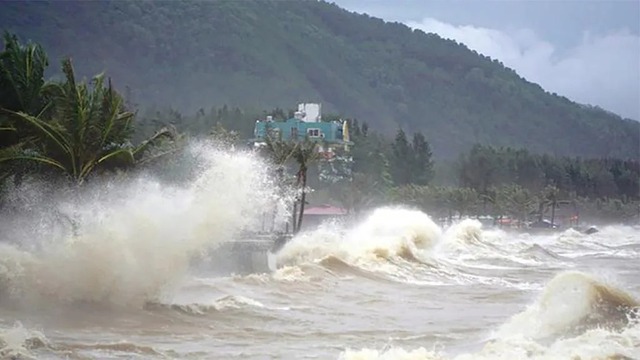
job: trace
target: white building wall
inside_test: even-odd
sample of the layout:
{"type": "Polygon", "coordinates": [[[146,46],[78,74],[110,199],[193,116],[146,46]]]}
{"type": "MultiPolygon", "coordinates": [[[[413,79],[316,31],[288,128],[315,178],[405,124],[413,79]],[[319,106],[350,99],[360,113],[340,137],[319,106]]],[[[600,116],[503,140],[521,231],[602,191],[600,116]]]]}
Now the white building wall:
{"type": "Polygon", "coordinates": [[[302,113],[302,121],[307,122],[321,122],[321,104],[313,103],[299,103],[298,106],[298,111],[302,113]]]}

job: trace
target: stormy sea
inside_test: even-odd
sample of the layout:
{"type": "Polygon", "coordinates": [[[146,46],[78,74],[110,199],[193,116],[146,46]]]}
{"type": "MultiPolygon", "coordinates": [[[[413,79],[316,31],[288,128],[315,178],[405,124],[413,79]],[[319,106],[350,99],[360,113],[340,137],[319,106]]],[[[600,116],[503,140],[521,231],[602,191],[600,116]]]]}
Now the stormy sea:
{"type": "Polygon", "coordinates": [[[93,183],[81,190],[45,189],[45,184],[26,184],[11,192],[10,205],[0,217],[0,357],[19,359],[524,359],[566,359],[571,360],[640,359],[640,227],[616,225],[601,227],[599,232],[588,235],[572,229],[538,234],[482,227],[480,222],[468,218],[443,229],[428,214],[406,207],[378,207],[354,224],[327,223],[316,230],[300,233],[273,255],[277,267],[270,271],[242,274],[219,274],[202,266],[221,243],[232,241],[241,229],[258,225],[265,208],[277,201],[269,169],[250,154],[230,153],[193,145],[190,156],[196,160],[182,182],[167,182],[153,174],[93,183]]]}

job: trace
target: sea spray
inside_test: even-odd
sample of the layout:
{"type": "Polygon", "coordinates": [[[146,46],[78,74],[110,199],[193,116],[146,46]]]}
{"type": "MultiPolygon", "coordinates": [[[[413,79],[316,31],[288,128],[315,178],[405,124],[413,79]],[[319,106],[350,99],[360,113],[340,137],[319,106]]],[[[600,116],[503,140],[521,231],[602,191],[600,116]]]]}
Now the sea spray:
{"type": "Polygon", "coordinates": [[[25,328],[20,322],[16,322],[11,328],[0,328],[0,357],[4,359],[37,359],[33,355],[31,351],[46,347],[49,345],[46,337],[41,332],[25,328]]]}
{"type": "Polygon", "coordinates": [[[182,278],[188,267],[191,256],[215,247],[219,243],[231,240],[238,231],[257,226],[265,209],[273,203],[274,193],[268,169],[260,160],[250,153],[227,153],[199,144],[187,148],[200,167],[193,180],[183,185],[166,185],[152,178],[141,176],[128,181],[97,183],[47,206],[66,215],[73,224],[65,234],[37,240],[41,245],[37,251],[20,244],[33,243],[34,239],[8,239],[13,245],[0,246],[0,284],[5,292],[32,299],[102,302],[120,305],[141,306],[144,302],[158,299],[166,289],[182,278]]]}
{"type": "Polygon", "coordinates": [[[501,259],[506,264],[535,263],[532,259],[517,257],[517,250],[523,245],[508,243],[506,234],[499,230],[484,230],[480,221],[467,219],[452,225],[443,231],[427,214],[417,210],[398,207],[382,207],[373,211],[370,216],[358,224],[348,229],[323,226],[316,230],[299,235],[284,247],[277,255],[279,266],[319,262],[330,267],[341,263],[361,269],[399,276],[403,281],[408,280],[415,283],[423,283],[426,279],[422,275],[455,278],[456,282],[466,281],[456,267],[479,266],[477,262],[487,258],[501,259]]]}
{"type": "Polygon", "coordinates": [[[548,282],[539,298],[523,312],[514,316],[500,328],[496,335],[500,338],[519,336],[535,339],[566,335],[576,332],[581,332],[585,329],[599,327],[622,328],[628,325],[630,315],[640,303],[630,295],[606,282],[598,280],[589,274],[576,271],[565,271],[555,276],[552,280],[548,282]]]}
{"type": "Polygon", "coordinates": [[[430,352],[423,347],[408,349],[393,345],[382,351],[366,348],[358,350],[347,349],[339,355],[337,359],[391,359],[460,360],[503,360],[520,359],[543,360],[570,359],[610,359],[636,359],[640,354],[640,323],[637,317],[639,303],[633,296],[605,281],[598,279],[590,274],[574,271],[559,272],[548,282],[534,303],[522,312],[515,314],[504,323],[480,349],[469,353],[457,354],[446,351],[440,353],[430,352]]]}
{"type": "Polygon", "coordinates": [[[428,350],[424,348],[420,348],[412,350],[407,350],[395,347],[392,347],[385,350],[363,349],[358,351],[349,349],[340,354],[338,358],[340,360],[444,360],[445,358],[440,356],[437,352],[428,350]]]}
{"type": "Polygon", "coordinates": [[[429,216],[419,211],[401,208],[384,207],[375,210],[371,215],[360,224],[349,230],[329,228],[321,228],[314,232],[305,233],[295,238],[278,253],[278,264],[296,264],[308,261],[319,260],[331,256],[335,256],[353,264],[367,264],[378,263],[382,260],[394,257],[414,257],[422,251],[430,248],[441,235],[441,229],[432,221],[429,216]]]}

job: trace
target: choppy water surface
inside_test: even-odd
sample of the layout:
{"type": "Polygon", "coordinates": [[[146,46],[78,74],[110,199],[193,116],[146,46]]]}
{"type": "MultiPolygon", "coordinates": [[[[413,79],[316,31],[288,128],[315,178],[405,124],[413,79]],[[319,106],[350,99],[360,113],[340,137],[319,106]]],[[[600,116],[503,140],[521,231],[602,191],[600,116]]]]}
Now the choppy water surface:
{"type": "Polygon", "coordinates": [[[482,228],[478,222],[468,219],[444,230],[436,226],[426,213],[400,208],[379,208],[357,226],[346,228],[331,226],[298,236],[276,255],[280,268],[272,273],[226,276],[191,271],[191,258],[229,237],[238,227],[251,224],[271,200],[268,172],[260,170],[252,156],[224,154],[198,149],[204,165],[187,187],[171,187],[140,178],[124,187],[103,185],[80,197],[46,200],[53,206],[29,208],[29,215],[4,216],[0,239],[0,356],[46,359],[166,359],[626,359],[640,359],[640,325],[637,300],[640,294],[640,228],[611,226],[589,236],[572,230],[550,234],[518,234],[482,228]],[[75,231],[71,234],[46,221],[54,209],[76,220],[75,231]]]}

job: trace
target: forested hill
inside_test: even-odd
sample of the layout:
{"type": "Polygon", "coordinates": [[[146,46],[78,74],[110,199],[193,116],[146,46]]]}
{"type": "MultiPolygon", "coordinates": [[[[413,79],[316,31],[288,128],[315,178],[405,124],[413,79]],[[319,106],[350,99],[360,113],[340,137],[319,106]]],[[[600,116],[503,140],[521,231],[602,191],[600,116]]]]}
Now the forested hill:
{"type": "Polygon", "coordinates": [[[88,1],[12,1],[0,3],[0,27],[18,35],[22,41],[31,40],[42,44],[50,57],[52,76],[60,69],[59,62],[63,56],[71,56],[79,73],[88,76],[104,71],[113,78],[115,85],[142,107],[170,106],[186,113],[224,104],[255,109],[289,108],[300,102],[322,102],[325,110],[367,121],[373,129],[390,134],[400,126],[409,132],[419,130],[425,134],[438,157],[453,156],[477,143],[505,146],[525,147],[533,151],[563,155],[637,157],[640,146],[640,124],[599,109],[576,104],[565,98],[547,93],[538,85],[525,81],[513,71],[452,41],[411,29],[403,25],[349,12],[329,3],[314,1],[119,1],[106,2],[88,1]]]}

